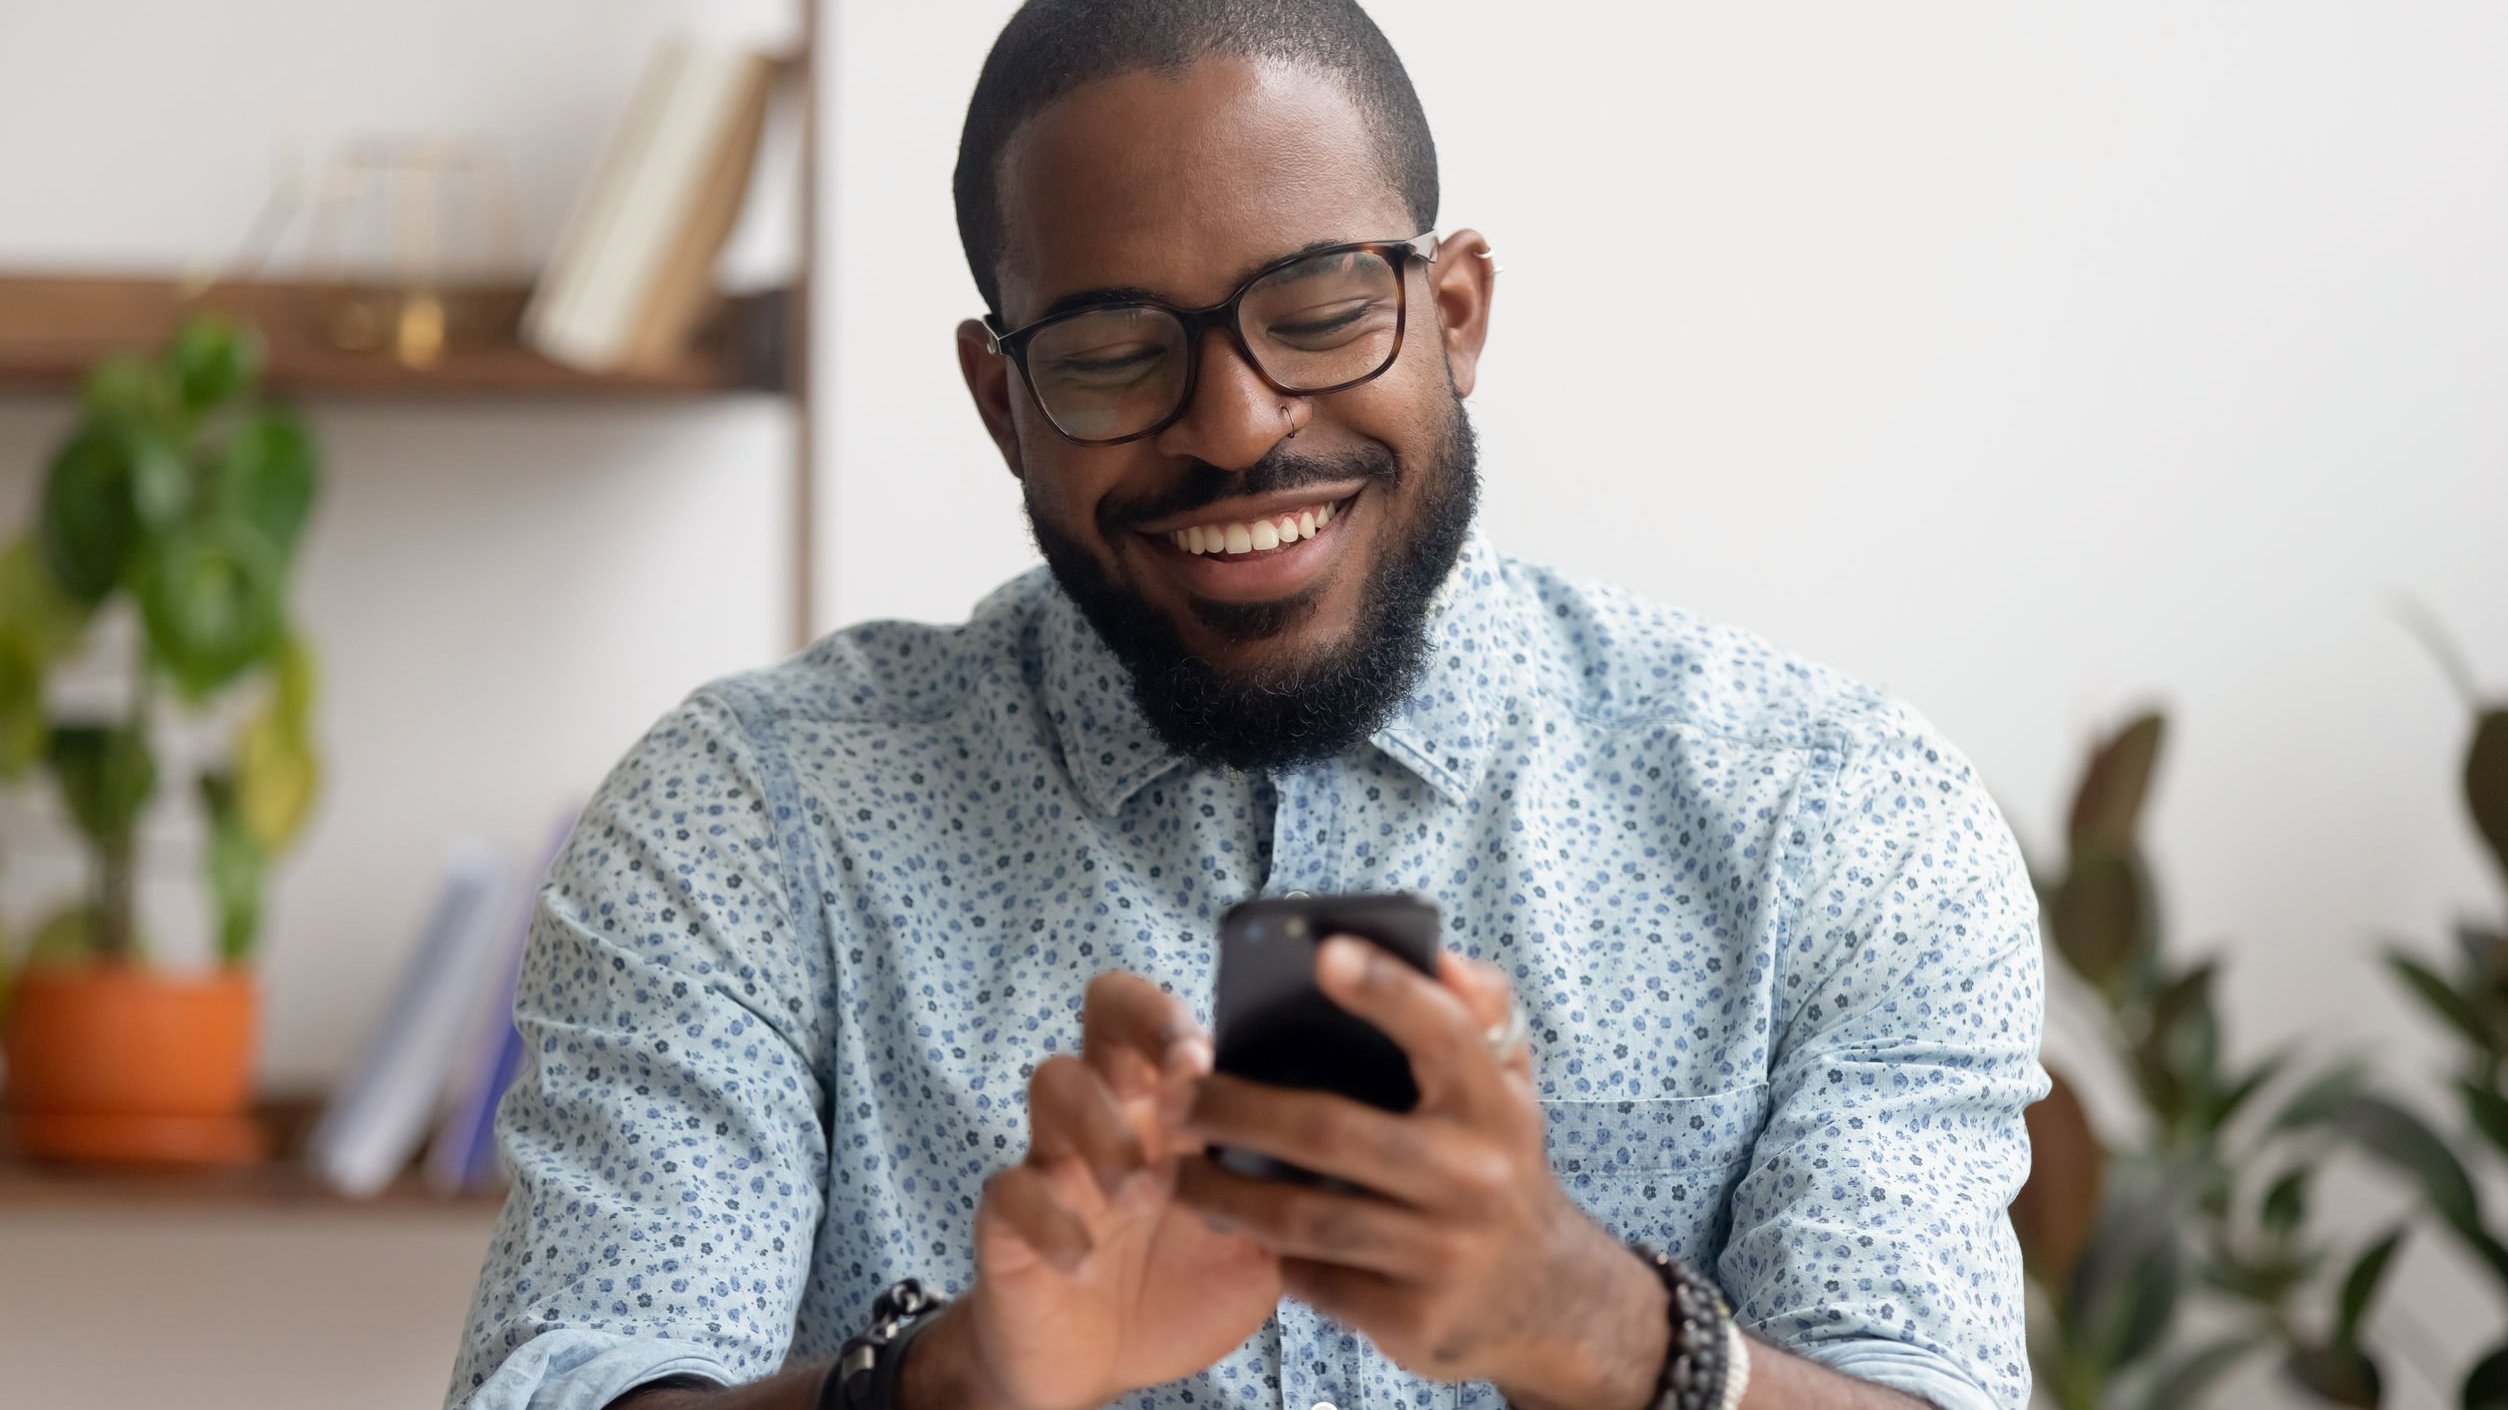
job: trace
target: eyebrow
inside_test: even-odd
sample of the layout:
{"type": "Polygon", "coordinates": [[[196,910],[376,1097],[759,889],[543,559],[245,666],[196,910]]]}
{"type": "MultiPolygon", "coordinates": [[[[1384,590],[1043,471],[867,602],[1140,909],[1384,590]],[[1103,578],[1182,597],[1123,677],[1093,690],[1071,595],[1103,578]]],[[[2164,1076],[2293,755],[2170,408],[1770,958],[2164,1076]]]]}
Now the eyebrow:
{"type": "MultiPolygon", "coordinates": [[[[1167,298],[1157,291],[1137,286],[1100,286],[1060,295],[1027,322],[1034,322],[1076,309],[1102,305],[1153,303],[1180,308],[1186,306],[1167,298]]],[[[1229,286],[1233,292],[1258,271],[1354,241],[1337,236],[1312,241],[1294,250],[1265,258],[1243,268],[1229,286]]]]}

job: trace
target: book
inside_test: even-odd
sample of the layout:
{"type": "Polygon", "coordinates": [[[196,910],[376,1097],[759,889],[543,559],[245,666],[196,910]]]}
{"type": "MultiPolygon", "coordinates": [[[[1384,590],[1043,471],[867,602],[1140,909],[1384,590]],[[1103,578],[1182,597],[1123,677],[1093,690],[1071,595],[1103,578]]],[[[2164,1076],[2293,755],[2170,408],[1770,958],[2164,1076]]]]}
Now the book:
{"type": "Polygon", "coordinates": [[[522,320],[526,343],[553,359],[594,371],[661,364],[677,353],[712,301],[714,265],[745,195],[764,124],[774,64],[761,53],[679,37],[664,43],[640,80],[617,132],[581,196],[522,320]]]}
{"type": "Polygon", "coordinates": [[[408,1165],[426,1134],[492,954],[511,867],[486,843],[465,837],[451,849],[443,881],[391,991],[384,1014],[350,1075],[319,1117],[307,1145],[307,1161],[317,1177],[348,1195],[363,1197],[381,1190],[408,1165]]]}
{"type": "Polygon", "coordinates": [[[492,1128],[498,1104],[522,1064],[522,1038],[514,1023],[515,990],[541,891],[580,813],[580,803],[562,810],[525,885],[517,887],[505,921],[503,950],[488,969],[488,977],[458,1051],[462,1059],[455,1067],[422,1165],[430,1187],[447,1195],[491,1186],[499,1178],[492,1128]]]}

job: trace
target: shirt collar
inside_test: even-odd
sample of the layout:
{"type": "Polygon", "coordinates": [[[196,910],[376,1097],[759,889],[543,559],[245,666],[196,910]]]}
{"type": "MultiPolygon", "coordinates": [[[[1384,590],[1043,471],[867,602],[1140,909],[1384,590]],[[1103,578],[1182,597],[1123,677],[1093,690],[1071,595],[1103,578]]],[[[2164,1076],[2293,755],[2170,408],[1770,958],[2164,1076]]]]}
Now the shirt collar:
{"type": "MultiPolygon", "coordinates": [[[[1500,681],[1522,657],[1501,579],[1502,561],[1474,528],[1428,608],[1427,653],[1419,683],[1367,744],[1426,781],[1450,802],[1464,802],[1478,786],[1492,746],[1492,711],[1504,711],[1508,694],[1500,681]]],[[[1073,781],[1089,806],[1105,815],[1118,811],[1143,787],[1188,762],[1160,738],[1133,697],[1129,671],[1050,574],[1044,574],[1046,599],[1040,622],[1041,698],[1073,781]]]]}

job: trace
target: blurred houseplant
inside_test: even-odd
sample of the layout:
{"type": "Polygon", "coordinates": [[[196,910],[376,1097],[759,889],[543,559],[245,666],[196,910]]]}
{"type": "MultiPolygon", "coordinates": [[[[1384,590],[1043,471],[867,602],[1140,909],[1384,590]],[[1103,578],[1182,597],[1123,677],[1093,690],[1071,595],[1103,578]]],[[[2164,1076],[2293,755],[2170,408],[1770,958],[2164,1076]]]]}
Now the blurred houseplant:
{"type": "MultiPolygon", "coordinates": [[[[2451,958],[2432,963],[2399,944],[2386,950],[2387,965],[2459,1044],[2459,1065],[2450,1086],[2461,1110],[2465,1134],[2455,1143],[2470,1159],[2496,1163],[2508,1154],[2508,914],[2457,922],[2451,958]]],[[[2461,791],[2480,839],[2504,880],[2508,882],[2508,705],[2481,703],[2468,673],[2433,632],[2431,639],[2473,712],[2473,729],[2461,771],[2461,791]]],[[[2504,1285],[2508,1285],[2508,1245],[2490,1226],[2472,1192],[2476,1188],[2464,1168],[2435,1165],[2421,1175],[2425,1187],[2448,1192],[2443,1203],[2434,1192],[2432,1199],[2451,1235],[2504,1285]]],[[[2458,1393],[2466,1410],[2508,1410],[2508,1332],[2468,1371],[2458,1393]]]]}
{"type": "Polygon", "coordinates": [[[258,1138],[247,1118],[255,997],[250,973],[267,865],[301,830],[319,773],[311,737],[312,661],[285,608],[293,560],[316,495],[317,455],[299,419],[258,399],[259,341],[248,329],[201,317],[182,326],[158,358],[111,358],[90,373],[77,423],[47,469],[33,530],[0,552],[0,779],[47,775],[91,860],[88,894],[44,923],[27,942],[4,1014],[8,1091],[22,1143],[37,1154],[89,1159],[242,1160],[257,1154],[258,1138]],[[141,817],[160,795],[157,713],[161,707],[230,715],[243,704],[228,756],[189,779],[205,821],[204,870],[219,963],[207,975],[151,969],[136,907],[141,817]],[[128,712],[120,719],[54,718],[46,712],[46,673],[77,656],[101,610],[124,597],[137,618],[128,712]]]}
{"type": "Polygon", "coordinates": [[[2049,1099],[2030,1110],[2033,1171],[2012,1212],[2032,1290],[2033,1354],[2044,1395],[2062,1410],[2185,1410],[2213,1399],[2221,1379],[2253,1357],[2270,1351],[2297,1386],[2333,1405],[2378,1406],[2380,1367],[2362,1342],[2362,1324],[2403,1236],[2397,1228],[2341,1264],[2308,1226],[2310,1184],[2329,1149],[2339,1141],[2400,1142],[2426,1160],[2438,1141],[2404,1112],[2362,1090],[2359,1072],[2341,1065],[2300,1073],[2284,1053],[2242,1068],[2227,1060],[2213,994],[2218,961],[2179,964],[2164,954],[2156,897],[2139,839],[2140,818],[2160,754],[2164,719],[2147,713],[2097,745],[2073,799],[2063,869],[2038,881],[2059,990],[2095,1019],[2108,1058],[2107,1085],[2131,1093],[2138,1129],[2121,1141],[2102,1141],[2062,1072],[2049,1099]],[[2268,1089],[2290,1093],[2268,1117],[2256,1099],[2268,1089]]]}

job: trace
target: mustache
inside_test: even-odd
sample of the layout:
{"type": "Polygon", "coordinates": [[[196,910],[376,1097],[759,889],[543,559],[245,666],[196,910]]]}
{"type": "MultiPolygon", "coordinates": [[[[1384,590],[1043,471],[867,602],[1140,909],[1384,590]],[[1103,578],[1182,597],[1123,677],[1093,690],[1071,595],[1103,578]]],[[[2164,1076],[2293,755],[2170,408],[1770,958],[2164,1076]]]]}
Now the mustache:
{"type": "Polygon", "coordinates": [[[1100,508],[1101,527],[1110,532],[1153,520],[1186,514],[1226,499],[1259,496],[1317,485],[1363,480],[1390,486],[1398,483],[1402,473],[1401,461],[1388,447],[1373,442],[1349,450],[1325,454],[1297,453],[1283,441],[1248,468],[1231,472],[1201,461],[1189,466],[1175,486],[1152,497],[1122,501],[1106,500],[1100,508]]]}

